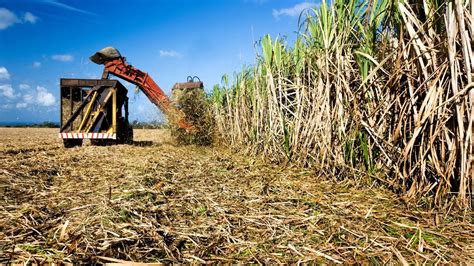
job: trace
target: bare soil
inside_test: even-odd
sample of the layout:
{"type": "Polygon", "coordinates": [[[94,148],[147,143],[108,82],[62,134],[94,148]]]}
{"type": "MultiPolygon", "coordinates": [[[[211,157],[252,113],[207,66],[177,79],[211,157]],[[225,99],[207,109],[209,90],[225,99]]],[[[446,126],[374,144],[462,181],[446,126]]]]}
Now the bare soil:
{"type": "Polygon", "coordinates": [[[136,144],[101,147],[86,144],[82,147],[65,150],[57,136],[57,129],[22,129],[0,128],[0,263],[17,262],[47,262],[98,263],[131,261],[140,262],[199,262],[287,263],[306,262],[351,263],[414,263],[433,262],[474,264],[474,239],[473,212],[458,212],[454,204],[449,212],[423,209],[409,203],[387,189],[361,186],[354,180],[339,181],[332,177],[323,176],[312,170],[288,168],[270,165],[224,148],[175,145],[165,130],[135,130],[136,144]]]}

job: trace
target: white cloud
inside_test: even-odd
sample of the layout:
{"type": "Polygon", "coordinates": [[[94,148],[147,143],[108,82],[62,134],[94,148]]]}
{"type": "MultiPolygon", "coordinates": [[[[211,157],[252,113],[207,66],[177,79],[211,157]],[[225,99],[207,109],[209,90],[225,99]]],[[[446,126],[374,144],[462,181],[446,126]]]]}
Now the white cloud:
{"type": "Polygon", "coordinates": [[[23,17],[23,21],[26,23],[36,24],[35,23],[37,22],[38,18],[39,17],[37,17],[31,13],[30,12],[26,12],[23,17]]]}
{"type": "Polygon", "coordinates": [[[160,53],[160,57],[178,57],[176,58],[182,57],[182,54],[179,53],[173,50],[160,50],[159,53],[160,53]]]}
{"type": "Polygon", "coordinates": [[[42,62],[35,61],[34,63],[33,61],[32,67],[35,68],[40,68],[42,64],[40,63],[42,62]]]}
{"type": "Polygon", "coordinates": [[[24,102],[22,103],[20,102],[16,104],[16,108],[18,109],[22,109],[27,107],[28,105],[28,104],[24,102]]]}
{"type": "Polygon", "coordinates": [[[0,67],[0,80],[8,80],[10,79],[10,75],[8,71],[5,67],[0,67]]]}
{"type": "Polygon", "coordinates": [[[55,6],[66,10],[73,11],[89,15],[97,15],[91,12],[70,6],[66,4],[64,4],[56,0],[43,0],[43,3],[55,6]]]}
{"type": "Polygon", "coordinates": [[[20,90],[29,90],[31,88],[30,85],[26,84],[20,84],[19,87],[20,90]]]}
{"type": "Polygon", "coordinates": [[[5,8],[0,8],[0,30],[6,29],[7,28],[17,23],[18,23],[22,22],[20,20],[14,13],[9,10],[5,8]]]}
{"type": "Polygon", "coordinates": [[[62,62],[69,62],[74,60],[74,57],[72,55],[68,54],[55,54],[57,55],[52,55],[51,59],[52,58],[54,60],[62,62]]]}
{"type": "Polygon", "coordinates": [[[0,85],[0,91],[3,96],[9,99],[14,99],[16,97],[14,93],[14,91],[11,85],[10,84],[6,84],[4,85],[0,85]]]}
{"type": "Polygon", "coordinates": [[[37,89],[37,95],[36,100],[39,105],[46,106],[51,106],[55,104],[56,100],[54,96],[54,95],[47,91],[47,89],[41,86],[37,86],[36,91],[37,89]]]}
{"type": "Polygon", "coordinates": [[[11,11],[5,8],[0,8],[0,30],[3,30],[14,25],[14,24],[21,23],[27,23],[34,24],[37,22],[38,18],[30,12],[26,12],[21,19],[14,13],[11,11]]]}
{"type": "Polygon", "coordinates": [[[274,9],[272,13],[275,18],[278,19],[282,16],[296,17],[300,15],[303,10],[310,8],[316,7],[318,5],[315,3],[307,2],[303,2],[292,6],[294,7],[287,8],[277,9],[279,10],[274,9]]]}
{"type": "MultiPolygon", "coordinates": [[[[37,86],[35,91],[31,91],[26,94],[23,94],[22,99],[21,101],[17,102],[15,106],[16,106],[17,109],[22,109],[27,107],[31,105],[35,105],[48,107],[53,106],[56,102],[56,100],[53,94],[49,92],[46,88],[41,86],[37,86]]],[[[20,89],[25,90],[29,89],[32,87],[27,84],[20,84],[20,89]]]]}
{"type": "Polygon", "coordinates": [[[25,94],[27,95],[23,95],[23,98],[24,102],[29,103],[27,104],[32,103],[33,103],[34,97],[32,94],[25,94]]]}

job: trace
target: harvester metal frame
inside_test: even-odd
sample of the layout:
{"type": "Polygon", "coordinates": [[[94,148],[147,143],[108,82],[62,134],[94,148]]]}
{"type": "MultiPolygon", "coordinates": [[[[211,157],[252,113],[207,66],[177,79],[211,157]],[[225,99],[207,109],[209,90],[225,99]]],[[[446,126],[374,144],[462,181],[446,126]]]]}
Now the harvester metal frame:
{"type": "Polygon", "coordinates": [[[127,90],[118,80],[98,79],[61,79],[60,82],[60,131],[59,136],[64,142],[65,147],[72,147],[82,145],[82,139],[91,139],[91,143],[97,145],[128,143],[133,140],[133,132],[128,121],[128,103],[127,90]],[[123,107],[124,113],[121,112],[123,107]]]}

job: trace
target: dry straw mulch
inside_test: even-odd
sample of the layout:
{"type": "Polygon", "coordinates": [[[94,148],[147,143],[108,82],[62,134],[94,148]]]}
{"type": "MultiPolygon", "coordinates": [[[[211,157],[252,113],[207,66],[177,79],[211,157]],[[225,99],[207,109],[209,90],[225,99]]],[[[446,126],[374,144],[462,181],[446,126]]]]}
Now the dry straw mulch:
{"type": "Polygon", "coordinates": [[[419,209],[408,204],[391,192],[380,188],[365,188],[346,181],[341,183],[308,170],[284,169],[210,147],[176,146],[170,141],[167,132],[157,130],[135,131],[136,139],[153,141],[127,145],[104,147],[89,146],[65,150],[57,139],[57,130],[39,129],[0,129],[0,263],[13,262],[106,262],[115,261],[166,262],[222,262],[269,263],[312,262],[346,263],[359,262],[439,262],[474,263],[474,228],[472,212],[458,212],[453,208],[449,214],[419,209]],[[29,133],[29,139],[22,139],[23,133],[29,133]]]}

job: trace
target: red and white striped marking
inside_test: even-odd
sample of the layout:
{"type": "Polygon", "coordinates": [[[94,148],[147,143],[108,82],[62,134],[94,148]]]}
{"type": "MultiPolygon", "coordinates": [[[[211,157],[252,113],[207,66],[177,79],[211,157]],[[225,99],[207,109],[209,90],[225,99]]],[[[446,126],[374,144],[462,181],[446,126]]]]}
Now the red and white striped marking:
{"type": "Polygon", "coordinates": [[[115,133],[111,134],[107,133],[59,133],[59,138],[64,139],[113,139],[115,140],[116,139],[116,135],[115,133]]]}

